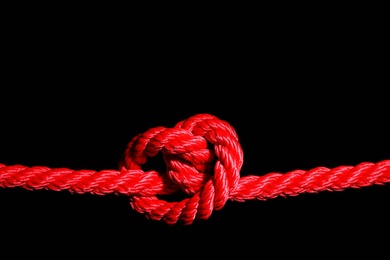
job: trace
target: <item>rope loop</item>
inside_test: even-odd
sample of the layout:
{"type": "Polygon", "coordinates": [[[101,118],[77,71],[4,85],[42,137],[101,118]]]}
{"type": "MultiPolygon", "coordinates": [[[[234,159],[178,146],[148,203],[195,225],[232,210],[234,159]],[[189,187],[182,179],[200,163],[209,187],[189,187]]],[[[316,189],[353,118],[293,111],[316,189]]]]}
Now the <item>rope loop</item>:
{"type": "Polygon", "coordinates": [[[175,184],[182,191],[190,197],[178,202],[170,202],[163,200],[156,195],[152,196],[131,196],[131,204],[134,209],[145,214],[150,218],[156,220],[163,220],[169,224],[181,221],[185,224],[190,224],[196,219],[208,219],[214,210],[220,210],[228,200],[231,192],[235,190],[240,178],[240,172],[243,162],[243,153],[235,129],[225,121],[221,120],[214,116],[207,114],[198,114],[176,124],[173,128],[159,127],[152,128],[143,133],[136,136],[129,142],[124,153],[120,166],[121,171],[128,170],[140,170],[149,158],[161,153],[166,165],[166,172],[160,174],[166,174],[171,182],[175,184]]]}

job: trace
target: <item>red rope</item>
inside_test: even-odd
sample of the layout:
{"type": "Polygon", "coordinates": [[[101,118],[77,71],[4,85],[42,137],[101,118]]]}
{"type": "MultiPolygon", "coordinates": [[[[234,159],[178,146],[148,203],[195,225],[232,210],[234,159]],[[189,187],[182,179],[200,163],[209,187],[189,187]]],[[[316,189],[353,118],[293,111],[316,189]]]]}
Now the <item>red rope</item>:
{"type": "Polygon", "coordinates": [[[293,196],[303,193],[316,193],[322,191],[339,191],[349,188],[357,188],[372,185],[380,185],[390,182],[390,159],[376,163],[364,162],[354,166],[341,166],[331,169],[324,167],[318,167],[307,171],[295,170],[284,174],[278,173],[269,173],[263,176],[252,175],[240,177],[240,172],[243,162],[243,152],[234,129],[228,123],[208,114],[198,114],[178,123],[172,128],[156,127],[136,136],[129,142],[121,160],[119,170],[107,170],[99,171],[58,168],[53,169],[41,166],[29,167],[19,165],[7,166],[0,163],[0,187],[21,187],[31,190],[45,189],[58,191],[65,190],[76,193],[89,193],[102,195],[111,193],[129,195],[132,208],[151,219],[165,222],[170,225],[180,222],[187,225],[198,219],[207,220],[214,210],[220,210],[227,201],[265,200],[279,196],[293,196]],[[148,158],[156,155],[162,153],[166,166],[166,173],[141,170],[141,166],[146,163],[148,158]],[[161,199],[162,195],[172,194],[181,190],[187,194],[187,197],[177,202],[171,202],[161,199]]]}

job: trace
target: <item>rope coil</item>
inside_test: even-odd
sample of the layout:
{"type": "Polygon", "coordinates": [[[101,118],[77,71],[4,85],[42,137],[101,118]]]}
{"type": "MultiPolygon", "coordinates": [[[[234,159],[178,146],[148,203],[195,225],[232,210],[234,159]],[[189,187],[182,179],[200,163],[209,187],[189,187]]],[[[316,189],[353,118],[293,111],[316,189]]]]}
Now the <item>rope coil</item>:
{"type": "Polygon", "coordinates": [[[335,168],[317,167],[307,171],[297,170],[285,173],[269,173],[263,176],[252,175],[240,177],[240,173],[243,162],[243,152],[236,131],[229,123],[209,114],[199,114],[179,122],[173,128],[159,127],[152,128],[134,137],[128,144],[120,161],[119,170],[94,171],[90,170],[73,170],[65,168],[51,168],[40,166],[28,167],[20,165],[7,166],[0,163],[0,188],[22,187],[30,190],[45,189],[57,191],[66,190],[73,193],[90,193],[100,195],[113,193],[129,196],[131,207],[150,219],[164,222],[170,225],[180,222],[185,225],[191,224],[196,220],[207,220],[214,210],[221,210],[228,200],[243,202],[247,200],[264,200],[281,196],[295,196],[302,193],[316,193],[322,191],[341,191],[347,188],[356,188],[373,185],[382,185],[390,182],[390,160],[384,160],[377,163],[364,162],[354,166],[340,166],[335,168]],[[162,154],[166,167],[166,172],[143,171],[142,167],[148,159],[160,153],[162,154]],[[161,195],[176,194],[179,190],[188,196],[177,202],[171,202],[161,199],[161,195]]]}

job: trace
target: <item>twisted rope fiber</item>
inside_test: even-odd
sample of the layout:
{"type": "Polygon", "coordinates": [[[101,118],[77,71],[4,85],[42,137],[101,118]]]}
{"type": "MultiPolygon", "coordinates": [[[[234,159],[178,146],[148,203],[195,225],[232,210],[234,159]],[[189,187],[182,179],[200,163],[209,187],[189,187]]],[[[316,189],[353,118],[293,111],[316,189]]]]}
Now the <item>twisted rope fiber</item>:
{"type": "Polygon", "coordinates": [[[315,193],[323,191],[341,191],[347,188],[357,188],[373,185],[381,185],[390,182],[390,160],[384,160],[376,163],[364,162],[354,166],[340,166],[335,168],[317,167],[310,170],[295,170],[285,173],[271,173],[261,176],[252,175],[240,177],[240,172],[243,162],[243,152],[234,128],[226,122],[208,114],[198,114],[176,124],[173,128],[159,127],[152,128],[134,137],[128,144],[119,163],[119,170],[75,170],[64,168],[50,168],[42,166],[27,167],[22,165],[8,166],[0,163],[0,187],[6,188],[21,187],[30,190],[47,189],[57,191],[66,190],[73,193],[90,193],[99,195],[110,194],[120,194],[129,196],[131,207],[150,219],[164,222],[171,225],[179,222],[187,226],[197,220],[207,220],[214,210],[220,210],[228,200],[242,202],[249,200],[265,200],[281,196],[295,196],[302,193],[315,193]],[[166,167],[166,172],[162,173],[153,170],[144,172],[140,167],[146,163],[148,158],[156,156],[158,152],[162,154],[166,167]],[[174,194],[183,191],[188,196],[177,202],[171,202],[161,199],[162,195],[174,194]]]}

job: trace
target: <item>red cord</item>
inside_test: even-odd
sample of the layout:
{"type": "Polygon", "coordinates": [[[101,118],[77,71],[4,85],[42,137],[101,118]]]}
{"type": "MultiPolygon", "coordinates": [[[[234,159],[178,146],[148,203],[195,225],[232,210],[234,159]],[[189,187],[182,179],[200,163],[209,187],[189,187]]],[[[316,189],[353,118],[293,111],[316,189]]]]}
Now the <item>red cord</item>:
{"type": "Polygon", "coordinates": [[[263,176],[252,175],[240,177],[240,172],[243,162],[243,152],[234,129],[228,123],[208,114],[198,114],[178,123],[172,128],[156,127],[136,136],[129,142],[121,160],[119,170],[107,170],[99,171],[58,168],[53,169],[41,166],[27,167],[19,165],[9,166],[0,163],[0,187],[21,187],[31,190],[45,189],[58,191],[65,190],[76,193],[89,193],[102,195],[111,193],[129,195],[131,207],[150,219],[163,221],[170,225],[180,222],[187,226],[197,219],[207,220],[214,210],[220,210],[227,201],[265,200],[279,196],[293,196],[303,193],[316,193],[322,191],[339,191],[349,188],[357,188],[372,185],[380,185],[390,182],[390,159],[376,163],[364,162],[354,166],[341,166],[331,169],[324,167],[318,167],[308,171],[296,170],[284,174],[278,173],[269,173],[263,176]],[[166,166],[166,173],[141,170],[141,166],[146,163],[148,158],[156,155],[162,153],[166,166]],[[181,190],[189,196],[178,202],[169,202],[161,199],[161,195],[172,194],[181,190]]]}

